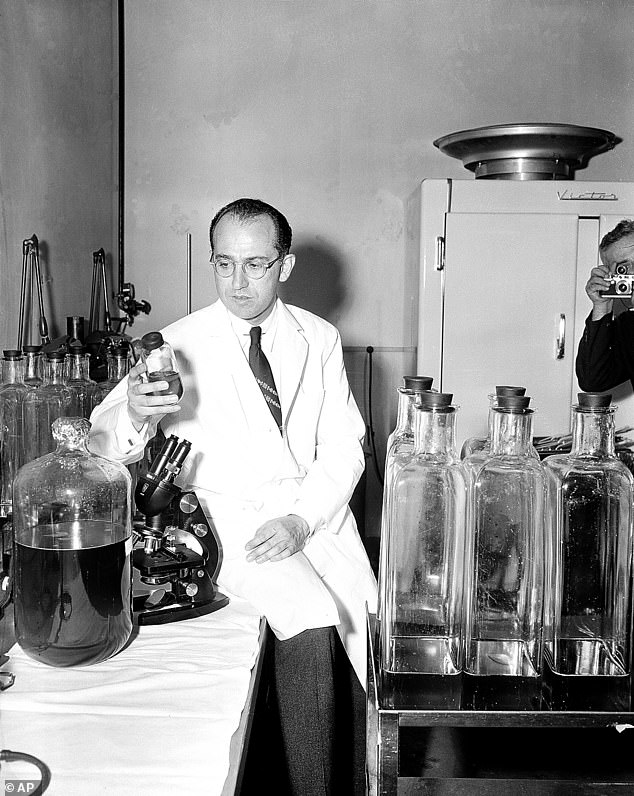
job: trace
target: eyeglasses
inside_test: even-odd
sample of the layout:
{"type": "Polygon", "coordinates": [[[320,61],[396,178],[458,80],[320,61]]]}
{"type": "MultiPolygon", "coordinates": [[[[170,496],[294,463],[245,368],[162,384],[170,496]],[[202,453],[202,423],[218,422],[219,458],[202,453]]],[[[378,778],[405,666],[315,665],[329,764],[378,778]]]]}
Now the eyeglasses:
{"type": "MultiPolygon", "coordinates": [[[[269,269],[285,255],[280,255],[270,262],[253,261],[243,262],[240,264],[243,272],[248,278],[256,280],[263,278],[269,269]]],[[[231,277],[234,273],[237,264],[233,261],[228,259],[215,259],[212,255],[210,262],[219,276],[225,278],[231,277]]]]}

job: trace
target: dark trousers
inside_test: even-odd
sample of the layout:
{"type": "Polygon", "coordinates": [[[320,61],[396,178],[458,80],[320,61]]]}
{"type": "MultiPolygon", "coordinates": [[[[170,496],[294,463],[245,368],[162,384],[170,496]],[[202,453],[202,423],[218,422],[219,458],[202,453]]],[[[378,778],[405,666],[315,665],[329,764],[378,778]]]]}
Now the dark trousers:
{"type": "Polygon", "coordinates": [[[331,794],[354,796],[365,794],[365,720],[366,710],[365,693],[351,665],[335,627],[308,630],[288,640],[280,641],[269,630],[269,647],[271,680],[270,687],[271,707],[278,720],[288,793],[294,796],[324,796],[331,794]]]}

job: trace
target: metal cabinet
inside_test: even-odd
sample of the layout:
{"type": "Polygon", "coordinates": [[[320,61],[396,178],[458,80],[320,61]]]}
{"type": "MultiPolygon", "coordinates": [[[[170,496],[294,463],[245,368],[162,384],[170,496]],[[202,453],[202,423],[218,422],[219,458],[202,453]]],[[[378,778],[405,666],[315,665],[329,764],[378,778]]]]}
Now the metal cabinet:
{"type": "MultiPolygon", "coordinates": [[[[457,430],[458,440],[486,434],[488,395],[498,383],[525,385],[536,409],[534,433],[541,436],[568,432],[569,408],[578,390],[574,369],[576,350],[591,303],[583,291],[591,269],[597,263],[600,238],[623,218],[634,216],[634,183],[598,183],[567,181],[535,182],[425,179],[410,200],[407,216],[408,268],[410,289],[417,309],[409,314],[417,319],[417,372],[434,377],[434,388],[453,393],[455,402],[461,406],[457,430]]],[[[634,400],[623,401],[624,392],[618,395],[620,425],[631,425],[634,420],[634,400]]]]}

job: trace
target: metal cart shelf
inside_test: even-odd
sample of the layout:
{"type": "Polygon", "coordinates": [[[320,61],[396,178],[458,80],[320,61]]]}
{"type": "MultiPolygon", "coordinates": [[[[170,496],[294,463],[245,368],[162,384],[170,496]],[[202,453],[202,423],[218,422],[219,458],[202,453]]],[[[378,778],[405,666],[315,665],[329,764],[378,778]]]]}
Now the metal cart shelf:
{"type": "MultiPolygon", "coordinates": [[[[618,776],[606,776],[602,771],[583,779],[558,771],[555,777],[537,771],[535,775],[509,776],[509,771],[483,777],[447,777],[401,776],[399,767],[401,730],[408,728],[437,727],[455,728],[564,729],[626,727],[634,727],[634,713],[549,711],[493,711],[394,709],[382,707],[375,616],[368,615],[367,730],[367,780],[369,796],[386,796],[424,794],[435,796],[485,796],[513,794],[517,796],[563,796],[567,794],[586,796],[634,794],[634,755],[628,754],[628,770],[618,772],[618,776]]],[[[627,729],[628,745],[634,740],[634,729],[627,729]]]]}

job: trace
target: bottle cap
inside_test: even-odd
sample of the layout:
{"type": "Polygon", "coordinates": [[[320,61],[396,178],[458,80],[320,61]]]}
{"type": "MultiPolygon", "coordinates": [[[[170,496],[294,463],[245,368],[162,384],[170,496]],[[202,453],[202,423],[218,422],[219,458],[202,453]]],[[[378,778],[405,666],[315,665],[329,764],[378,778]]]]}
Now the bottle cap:
{"type": "Polygon", "coordinates": [[[68,354],[75,355],[82,354],[86,351],[84,344],[80,340],[76,339],[71,339],[68,344],[68,354]]]}
{"type": "Polygon", "coordinates": [[[54,351],[46,351],[46,358],[50,361],[60,361],[65,359],[65,351],[56,350],[54,351]]]}
{"type": "Polygon", "coordinates": [[[429,390],[432,387],[433,377],[417,375],[418,376],[404,376],[403,379],[404,386],[415,391],[429,390]]]}
{"type": "Polygon", "coordinates": [[[527,396],[511,395],[504,395],[499,397],[496,404],[497,408],[508,409],[517,411],[527,409],[529,406],[531,398],[527,396]]]}
{"type": "Polygon", "coordinates": [[[498,397],[505,396],[524,396],[527,388],[523,387],[504,385],[500,386],[496,386],[495,390],[498,397]]]}
{"type": "Polygon", "coordinates": [[[22,358],[22,354],[19,350],[13,349],[3,350],[4,359],[10,361],[14,360],[18,360],[22,358]]]}
{"type": "Polygon", "coordinates": [[[578,400],[579,406],[590,408],[605,408],[610,406],[612,399],[612,393],[605,394],[595,393],[578,393],[578,400]]]}
{"type": "Polygon", "coordinates": [[[110,350],[111,355],[118,357],[127,357],[129,353],[130,347],[127,341],[120,341],[110,347],[109,352],[110,350]]]}
{"type": "Polygon", "coordinates": [[[40,353],[42,350],[42,346],[40,345],[24,345],[23,348],[24,353],[40,353]]]}
{"type": "Polygon", "coordinates": [[[443,408],[450,407],[453,398],[453,394],[435,392],[430,390],[423,390],[418,395],[419,400],[418,405],[424,408],[443,408]]]}
{"type": "Polygon", "coordinates": [[[164,344],[164,340],[162,334],[157,331],[153,331],[145,334],[141,339],[142,346],[147,350],[153,350],[158,348],[164,344]]]}

